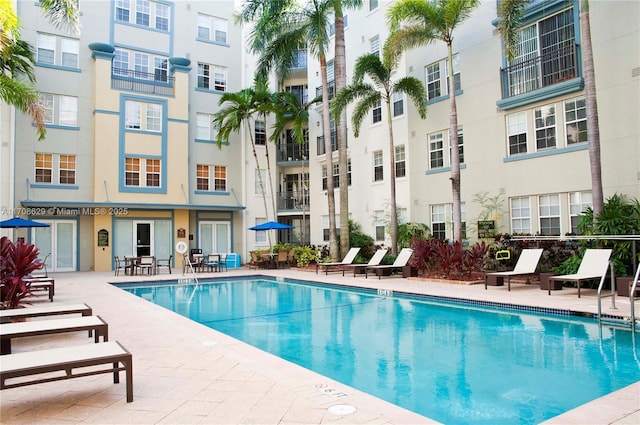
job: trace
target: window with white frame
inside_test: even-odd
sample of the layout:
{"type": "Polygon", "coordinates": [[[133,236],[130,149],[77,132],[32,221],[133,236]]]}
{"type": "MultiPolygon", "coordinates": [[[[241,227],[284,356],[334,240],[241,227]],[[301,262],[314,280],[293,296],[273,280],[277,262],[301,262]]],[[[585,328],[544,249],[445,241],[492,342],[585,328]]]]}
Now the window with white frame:
{"type": "Polygon", "coordinates": [[[507,124],[508,151],[510,156],[527,153],[527,126],[526,111],[520,111],[506,116],[507,124]]]}
{"type": "Polygon", "coordinates": [[[379,7],[378,6],[379,1],[377,0],[369,0],[369,11],[372,11],[379,7]]]}
{"type": "Polygon", "coordinates": [[[113,74],[124,76],[131,78],[157,81],[164,82],[168,82],[168,57],[117,47],[114,52],[113,67],[113,74]]]}
{"type": "Polygon", "coordinates": [[[76,155],[59,154],[59,184],[64,185],[76,185],[76,155]]]}
{"type": "Polygon", "coordinates": [[[405,208],[397,208],[397,216],[398,224],[408,223],[408,216],[407,209],[405,208]]]}
{"type": "Polygon", "coordinates": [[[559,194],[548,194],[538,196],[539,220],[539,226],[540,234],[545,235],[561,235],[560,202],[560,198],[559,194]]]}
{"type": "Polygon", "coordinates": [[[154,132],[162,132],[162,124],[163,108],[161,104],[141,102],[132,100],[125,100],[125,128],[129,130],[140,130],[154,132]]]}
{"type": "MultiPolygon", "coordinates": [[[[322,216],[323,236],[323,240],[325,241],[329,241],[329,217],[328,215],[324,215],[322,216]]],[[[336,231],[339,235],[340,223],[340,219],[339,215],[335,215],[335,221],[336,231]]]]}
{"type": "Polygon", "coordinates": [[[429,163],[430,169],[444,168],[444,151],[443,136],[443,132],[439,132],[428,135],[429,143],[429,163]]]}
{"type": "Polygon", "coordinates": [[[547,105],[534,109],[535,130],[536,142],[536,148],[538,151],[556,148],[556,118],[555,107],[553,104],[547,105]]]}
{"type": "Polygon", "coordinates": [[[381,102],[379,99],[373,107],[372,112],[372,123],[374,124],[380,122],[382,119],[382,109],[381,102]]]}
{"type": "Polygon", "coordinates": [[[169,31],[170,13],[170,9],[169,4],[146,0],[115,0],[115,18],[116,22],[121,22],[164,31],[169,31]]]}
{"type": "Polygon", "coordinates": [[[375,231],[375,241],[385,241],[385,222],[384,211],[380,210],[376,210],[378,211],[374,211],[374,217],[375,223],[374,221],[375,231]]]}
{"type": "Polygon", "coordinates": [[[227,167],[225,166],[197,164],[197,190],[202,191],[226,191],[227,183],[227,167]]]}
{"type": "Polygon", "coordinates": [[[198,88],[219,91],[226,91],[227,85],[227,68],[204,63],[198,63],[198,88]]]}
{"type": "Polygon", "coordinates": [[[529,197],[516,197],[510,199],[511,225],[513,234],[531,234],[531,218],[530,201],[529,197]]]}
{"type": "Polygon", "coordinates": [[[431,229],[433,238],[440,239],[447,239],[446,224],[446,204],[437,204],[435,205],[431,205],[431,229]]]}
{"type": "Polygon", "coordinates": [[[404,97],[403,93],[399,92],[394,92],[392,96],[392,104],[393,116],[395,117],[400,116],[404,114],[404,97]]]}
{"type": "Polygon", "coordinates": [[[130,157],[125,157],[125,186],[136,187],[160,187],[161,183],[161,161],[158,159],[130,157]]]}
{"type": "Polygon", "coordinates": [[[255,169],[255,182],[254,193],[257,195],[262,195],[264,190],[266,190],[267,181],[266,176],[267,176],[266,171],[267,170],[259,169],[255,169]],[[262,182],[262,186],[261,186],[260,182],[262,182]]]}
{"type": "Polygon", "coordinates": [[[37,63],[77,69],[79,65],[78,59],[79,57],[79,40],[65,37],[42,33],[38,33],[37,40],[37,63]]]}
{"type": "MultiPolygon", "coordinates": [[[[446,58],[437,62],[427,65],[425,69],[427,88],[427,94],[429,101],[449,94],[448,73],[448,61],[446,58]]],[[[461,82],[459,66],[459,57],[457,54],[452,57],[453,64],[454,84],[455,91],[461,91],[461,82]]]]}
{"type": "Polygon", "coordinates": [[[265,146],[266,144],[266,126],[264,121],[262,121],[256,120],[254,126],[254,142],[256,145],[260,145],[265,146]]]}
{"type": "Polygon", "coordinates": [[[569,205],[570,221],[571,233],[577,234],[578,232],[579,216],[583,213],[589,208],[592,208],[592,192],[570,192],[569,195],[569,205]]]}
{"type": "Polygon", "coordinates": [[[197,113],[196,116],[197,120],[196,137],[197,139],[206,140],[215,140],[215,136],[214,131],[212,125],[213,118],[213,114],[207,113],[197,113]]]}
{"type": "Polygon", "coordinates": [[[214,16],[203,14],[198,14],[197,38],[203,40],[207,40],[225,44],[227,43],[228,25],[228,20],[214,16]]]}
{"type": "MultiPolygon", "coordinates": [[[[340,185],[339,180],[339,164],[335,163],[333,165],[333,175],[332,173],[334,188],[339,188],[340,185]]],[[[323,190],[327,190],[327,166],[323,164],[322,169],[322,186],[323,190]]],[[[349,187],[351,184],[351,159],[348,159],[347,168],[347,183],[349,187]]]]}
{"type": "Polygon", "coordinates": [[[381,181],[384,179],[383,166],[383,154],[382,150],[377,150],[372,152],[373,164],[373,182],[381,181]]]}
{"type": "Polygon", "coordinates": [[[52,183],[53,169],[53,154],[47,153],[36,153],[35,156],[35,179],[34,179],[36,183],[45,183],[50,184],[52,183]]]}
{"type": "Polygon", "coordinates": [[[52,125],[57,125],[67,127],[77,127],[78,105],[78,98],[73,96],[69,96],[46,93],[41,93],[40,98],[44,108],[44,118],[45,124],[52,125]]]}
{"type": "Polygon", "coordinates": [[[65,154],[35,153],[35,170],[34,181],[38,184],[53,184],[55,182],[61,185],[76,185],[76,155],[65,154]],[[57,164],[57,168],[54,168],[54,164],[57,164]]]}
{"type": "Polygon", "coordinates": [[[377,56],[380,56],[380,40],[379,35],[375,35],[374,37],[370,38],[369,43],[370,43],[370,47],[369,52],[377,56]]]}
{"type": "Polygon", "coordinates": [[[580,98],[571,99],[564,102],[565,110],[565,118],[566,130],[567,146],[579,143],[587,143],[587,136],[586,104],[584,96],[580,98]]]}
{"type": "Polygon", "coordinates": [[[405,149],[405,145],[394,146],[395,175],[396,179],[397,178],[406,176],[406,164],[405,149]]]}
{"type": "MultiPolygon", "coordinates": [[[[265,230],[258,230],[254,232],[255,234],[255,243],[258,244],[263,244],[267,242],[267,231],[265,230]]],[[[262,224],[266,222],[266,218],[259,217],[255,217],[255,225],[257,226],[262,224]]]]}
{"type": "MultiPolygon", "coordinates": [[[[457,129],[458,149],[458,155],[460,164],[464,164],[464,156],[463,129],[464,128],[460,127],[457,129]]],[[[451,142],[449,146],[450,150],[450,157],[448,158],[451,158],[451,142]]]]}

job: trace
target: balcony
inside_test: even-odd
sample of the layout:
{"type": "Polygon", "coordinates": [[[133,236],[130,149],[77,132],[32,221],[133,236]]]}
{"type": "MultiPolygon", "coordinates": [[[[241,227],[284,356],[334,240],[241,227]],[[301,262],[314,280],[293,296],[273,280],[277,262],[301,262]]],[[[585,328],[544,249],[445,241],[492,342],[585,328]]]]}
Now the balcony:
{"type": "Polygon", "coordinates": [[[501,76],[503,99],[525,94],[571,80],[578,76],[577,59],[577,48],[575,44],[570,44],[556,50],[510,66],[501,70],[501,76]]]}
{"type": "Polygon", "coordinates": [[[278,162],[295,161],[304,161],[308,160],[309,156],[309,145],[310,144],[306,143],[302,145],[295,143],[280,143],[278,147],[278,155],[277,160],[278,162]]]}
{"type": "MultiPolygon", "coordinates": [[[[328,90],[329,100],[333,99],[335,95],[336,88],[335,87],[335,81],[333,80],[328,83],[328,90]]],[[[318,86],[316,89],[316,97],[321,96],[322,94],[322,86],[318,86]]]]}
{"type": "Polygon", "coordinates": [[[298,211],[302,212],[310,210],[310,198],[308,192],[303,194],[301,191],[287,191],[283,192],[278,192],[277,197],[277,207],[278,211],[298,211]]]}
{"type": "MultiPolygon", "coordinates": [[[[326,152],[325,145],[324,136],[318,136],[317,139],[317,154],[320,155],[324,155],[326,152]]],[[[331,140],[331,146],[332,152],[338,150],[337,130],[331,130],[330,134],[331,140]]]]}
{"type": "Polygon", "coordinates": [[[157,70],[156,74],[140,72],[126,69],[112,68],[111,88],[118,90],[126,90],[143,93],[167,96],[174,96],[174,78],[167,75],[166,71],[157,70]]]}

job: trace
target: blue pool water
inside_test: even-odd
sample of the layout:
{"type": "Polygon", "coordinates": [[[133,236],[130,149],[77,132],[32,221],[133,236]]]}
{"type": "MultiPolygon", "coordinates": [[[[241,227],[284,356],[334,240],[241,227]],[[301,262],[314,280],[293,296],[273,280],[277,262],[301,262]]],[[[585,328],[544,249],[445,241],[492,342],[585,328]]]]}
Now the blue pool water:
{"type": "Polygon", "coordinates": [[[372,292],[294,281],[258,278],[245,280],[222,280],[200,285],[154,284],[117,285],[130,292],[261,349],[338,381],[445,424],[536,424],[640,380],[640,355],[630,332],[603,327],[601,333],[595,320],[579,317],[541,314],[415,297],[385,297],[372,292]]]}

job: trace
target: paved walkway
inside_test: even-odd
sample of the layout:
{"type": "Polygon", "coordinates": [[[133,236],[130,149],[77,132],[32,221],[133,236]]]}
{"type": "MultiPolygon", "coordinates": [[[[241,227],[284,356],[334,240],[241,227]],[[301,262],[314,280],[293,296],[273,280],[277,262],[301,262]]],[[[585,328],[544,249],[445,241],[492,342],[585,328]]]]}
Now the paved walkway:
{"type": "MultiPolygon", "coordinates": [[[[134,403],[125,403],[125,384],[114,385],[109,375],[98,375],[1,391],[0,398],[0,421],[4,424],[199,424],[431,424],[436,422],[346,386],[240,342],[112,286],[107,282],[123,282],[142,279],[99,272],[57,273],[55,303],[63,304],[85,302],[108,323],[110,340],[119,340],[134,356],[134,403]],[[347,407],[355,407],[355,413],[346,414],[347,407]],[[336,393],[347,394],[337,398],[336,393]]],[[[462,298],[593,312],[597,311],[594,291],[585,290],[579,300],[575,290],[554,291],[550,297],[536,285],[513,284],[511,293],[504,287],[491,287],[486,291],[483,285],[457,285],[409,279],[346,277],[336,274],[323,275],[294,269],[259,271],[263,274],[318,281],[462,298]]],[[[640,382],[548,421],[554,424],[640,424],[640,382]]],[[[17,339],[13,345],[14,352],[29,351],[41,348],[89,343],[84,333],[72,333],[50,336],[17,339]]],[[[629,314],[629,300],[616,298],[617,310],[610,309],[611,299],[605,300],[605,313],[624,316],[629,314]]],[[[212,274],[217,277],[257,273],[244,269],[212,274]]],[[[51,305],[42,295],[33,302],[34,306],[51,305]]],[[[173,279],[180,277],[180,273],[172,275],[163,274],[150,279],[173,279]]]]}

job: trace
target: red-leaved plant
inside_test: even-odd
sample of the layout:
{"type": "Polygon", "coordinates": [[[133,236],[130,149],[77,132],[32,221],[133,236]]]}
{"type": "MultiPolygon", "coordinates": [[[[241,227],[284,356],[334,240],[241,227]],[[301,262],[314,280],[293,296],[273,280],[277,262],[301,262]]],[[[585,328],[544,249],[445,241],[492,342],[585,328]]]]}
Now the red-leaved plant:
{"type": "Polygon", "coordinates": [[[38,259],[39,251],[35,245],[21,242],[14,243],[7,237],[0,238],[0,308],[5,309],[20,307],[24,299],[31,294],[29,286],[23,279],[28,276],[33,272],[43,267],[42,261],[38,259]]]}

